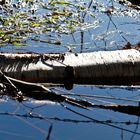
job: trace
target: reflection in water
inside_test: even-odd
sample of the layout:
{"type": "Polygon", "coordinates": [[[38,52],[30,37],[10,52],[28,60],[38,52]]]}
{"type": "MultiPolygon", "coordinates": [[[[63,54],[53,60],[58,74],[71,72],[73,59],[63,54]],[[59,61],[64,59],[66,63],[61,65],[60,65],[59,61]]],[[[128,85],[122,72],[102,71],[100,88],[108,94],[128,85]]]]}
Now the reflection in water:
{"type": "Polygon", "coordinates": [[[81,51],[80,51],[82,54],[84,42],[84,32],[82,31],[80,32],[81,36],[81,51]]]}
{"type": "Polygon", "coordinates": [[[74,138],[75,132],[78,138],[84,140],[85,138],[90,139],[95,137],[100,138],[106,138],[112,137],[111,133],[115,133],[116,137],[115,140],[120,139],[121,135],[125,138],[129,138],[138,139],[139,135],[138,127],[140,123],[135,115],[139,116],[139,105],[138,107],[139,99],[138,101],[139,96],[138,89],[131,90],[116,88],[113,89],[109,88],[100,88],[93,86],[80,86],[76,85],[73,90],[67,91],[59,87],[50,88],[58,94],[72,98],[78,101],[84,101],[80,103],[89,105],[85,103],[91,102],[90,107],[84,109],[79,106],[77,107],[73,104],[69,104],[69,102],[62,102],[55,104],[51,104],[42,98],[40,101],[26,97],[22,102],[7,98],[7,96],[2,96],[2,99],[6,102],[2,102],[0,107],[1,109],[0,115],[1,121],[0,119],[1,124],[0,133],[1,133],[0,137],[2,140],[5,136],[8,138],[21,139],[43,139],[52,140],[57,138],[62,140],[70,138],[74,138]],[[95,126],[97,128],[94,134],[93,132],[95,126]],[[113,113],[111,110],[118,111],[113,113]],[[10,132],[7,126],[10,126],[10,132]],[[13,125],[16,121],[17,125],[13,125]],[[103,134],[105,130],[106,135],[103,134]],[[132,115],[126,115],[130,113],[132,115]],[[68,136],[67,133],[71,133],[68,136]],[[70,129],[72,126],[73,130],[70,129]],[[85,131],[85,127],[87,128],[85,131]],[[84,132],[81,134],[80,132],[84,132]],[[108,132],[110,132],[109,136],[108,132]],[[121,112],[123,113],[116,113],[121,112]],[[21,131],[24,130],[24,132],[21,131]],[[30,133],[27,132],[30,131],[30,133]]]}

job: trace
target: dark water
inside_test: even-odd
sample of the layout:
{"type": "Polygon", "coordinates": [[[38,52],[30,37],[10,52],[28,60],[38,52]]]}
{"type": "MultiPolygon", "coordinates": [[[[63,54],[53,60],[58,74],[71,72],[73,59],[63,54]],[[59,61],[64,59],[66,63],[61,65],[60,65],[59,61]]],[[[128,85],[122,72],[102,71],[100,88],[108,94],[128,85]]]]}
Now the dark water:
{"type": "MultiPolygon", "coordinates": [[[[15,140],[62,140],[93,140],[109,139],[118,140],[138,140],[140,137],[140,130],[139,125],[140,121],[138,116],[134,115],[130,115],[123,113],[115,112],[111,110],[95,108],[83,109],[67,104],[68,103],[59,104],[46,101],[38,101],[31,99],[27,99],[27,101],[20,102],[13,100],[6,96],[2,96],[0,103],[0,140],[6,140],[10,139],[15,140]]],[[[135,45],[138,42],[140,37],[139,34],[139,18],[138,11],[134,11],[131,13],[127,7],[117,4],[119,3],[114,2],[114,5],[117,9],[115,14],[111,16],[111,20],[103,11],[104,11],[111,6],[111,2],[107,1],[97,1],[100,7],[95,13],[96,18],[86,17],[86,22],[92,26],[87,29],[83,29],[79,30],[73,34],[68,34],[70,35],[63,34],[59,36],[58,33],[52,33],[52,35],[61,39],[62,43],[61,45],[56,45],[47,43],[37,42],[27,38],[27,46],[16,47],[10,44],[5,47],[1,46],[1,51],[11,52],[22,51],[43,53],[46,52],[65,52],[69,50],[69,49],[75,52],[88,52],[102,50],[113,50],[122,48],[128,41],[135,45]],[[122,13],[123,9],[126,12],[122,13]]],[[[117,88],[109,87],[97,87],[92,85],[88,86],[84,85],[75,85],[72,90],[68,91],[60,87],[53,87],[60,93],[66,94],[70,93],[92,95],[97,95],[92,98],[88,98],[82,97],[82,98],[95,104],[102,105],[109,105],[118,104],[131,105],[138,106],[140,97],[139,96],[139,87],[115,87],[117,88]],[[118,100],[119,97],[122,100],[118,100]],[[100,96],[107,96],[103,97],[100,96]]],[[[45,39],[49,36],[45,34],[41,34],[41,39],[45,39]]],[[[90,12],[94,11],[92,7],[90,12]]],[[[42,13],[41,9],[38,14],[42,13]]],[[[77,98],[77,96],[73,96],[71,97],[77,98]]],[[[85,1],[78,1],[83,3],[85,1]]],[[[131,11],[134,10],[130,8],[131,11]]]]}

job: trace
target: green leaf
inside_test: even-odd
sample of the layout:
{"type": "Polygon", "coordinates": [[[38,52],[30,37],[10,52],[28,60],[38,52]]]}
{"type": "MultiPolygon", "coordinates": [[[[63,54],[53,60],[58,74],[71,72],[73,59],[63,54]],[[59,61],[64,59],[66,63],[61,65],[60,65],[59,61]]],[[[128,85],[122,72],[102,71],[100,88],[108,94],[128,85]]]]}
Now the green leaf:
{"type": "Polygon", "coordinates": [[[71,5],[71,3],[66,1],[54,1],[50,4],[54,5],[56,4],[65,5],[71,5]]]}
{"type": "Polygon", "coordinates": [[[26,44],[14,42],[12,44],[18,47],[21,46],[26,46],[26,44]]]}

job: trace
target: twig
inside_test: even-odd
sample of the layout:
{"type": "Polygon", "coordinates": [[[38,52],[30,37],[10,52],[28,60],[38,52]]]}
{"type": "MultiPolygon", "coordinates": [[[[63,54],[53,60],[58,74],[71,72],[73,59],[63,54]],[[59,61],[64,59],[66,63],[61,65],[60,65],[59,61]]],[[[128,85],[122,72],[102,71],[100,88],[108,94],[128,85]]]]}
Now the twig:
{"type": "Polygon", "coordinates": [[[73,113],[88,119],[98,123],[112,127],[117,129],[125,131],[131,133],[135,134],[140,135],[140,133],[136,132],[133,131],[128,129],[122,128],[121,127],[110,124],[108,124],[99,120],[92,118],[88,116],[77,111],[75,111],[66,106],[62,104],[61,103],[62,107],[63,107],[68,110],[68,111],[73,112],[73,113]]]}
{"type": "Polygon", "coordinates": [[[48,136],[47,134],[46,140],[50,140],[50,136],[52,131],[53,125],[51,124],[48,131],[48,136]]]}
{"type": "Polygon", "coordinates": [[[63,95],[71,96],[84,98],[91,99],[91,100],[96,98],[109,99],[116,100],[120,100],[130,102],[139,103],[140,101],[140,100],[136,100],[132,99],[124,98],[115,97],[102,95],[103,96],[99,95],[94,95],[96,94],[92,95],[90,94],[86,94],[74,93],[70,92],[55,88],[52,88],[52,90],[54,90],[55,92],[55,90],[62,93],[60,94],[63,95]]]}
{"type": "Polygon", "coordinates": [[[17,100],[22,101],[23,99],[22,92],[12,83],[14,82],[10,82],[12,81],[5,75],[0,71],[0,80],[3,84],[4,85],[6,86],[6,91],[7,89],[8,93],[11,97],[15,97],[17,100]]]}
{"type": "MultiPolygon", "coordinates": [[[[40,114],[31,113],[23,114],[14,113],[4,112],[0,112],[0,115],[9,116],[16,116],[24,118],[29,118],[43,120],[48,120],[46,121],[51,120],[53,120],[63,122],[79,123],[99,123],[92,120],[88,120],[90,119],[86,120],[80,120],[76,119],[62,118],[64,119],[56,117],[51,117],[49,118],[45,116],[43,116],[40,114]]],[[[122,121],[118,122],[120,121],[105,120],[104,121],[100,121],[107,124],[118,124],[133,125],[139,125],[140,123],[140,122],[131,122],[130,120],[128,121],[122,121]]]]}
{"type": "Polygon", "coordinates": [[[16,93],[13,94],[15,95],[13,96],[18,97],[18,95],[21,95],[17,92],[19,91],[22,91],[19,93],[22,93],[22,97],[25,96],[31,98],[33,98],[39,100],[49,100],[55,102],[62,103],[60,102],[65,102],[72,105],[82,108],[87,109],[87,108],[92,106],[92,103],[89,102],[81,99],[81,100],[73,98],[63,95],[57,93],[43,86],[43,85],[32,83],[27,82],[19,80],[3,75],[4,79],[8,85],[10,84],[13,89],[13,90],[10,91],[16,91],[16,93]]]}

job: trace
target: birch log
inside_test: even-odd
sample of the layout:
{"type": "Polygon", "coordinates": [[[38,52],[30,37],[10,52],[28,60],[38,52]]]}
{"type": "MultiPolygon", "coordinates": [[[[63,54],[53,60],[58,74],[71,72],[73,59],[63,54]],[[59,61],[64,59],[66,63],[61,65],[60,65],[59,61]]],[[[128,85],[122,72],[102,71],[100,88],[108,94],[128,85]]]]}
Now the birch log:
{"type": "Polygon", "coordinates": [[[107,85],[135,85],[140,83],[140,54],[139,50],[133,49],[127,49],[129,50],[106,51],[102,51],[87,53],[82,53],[76,54],[72,53],[60,54],[20,54],[0,53],[0,70],[8,76],[21,80],[30,82],[47,83],[68,83],[84,84],[107,85]]]}

